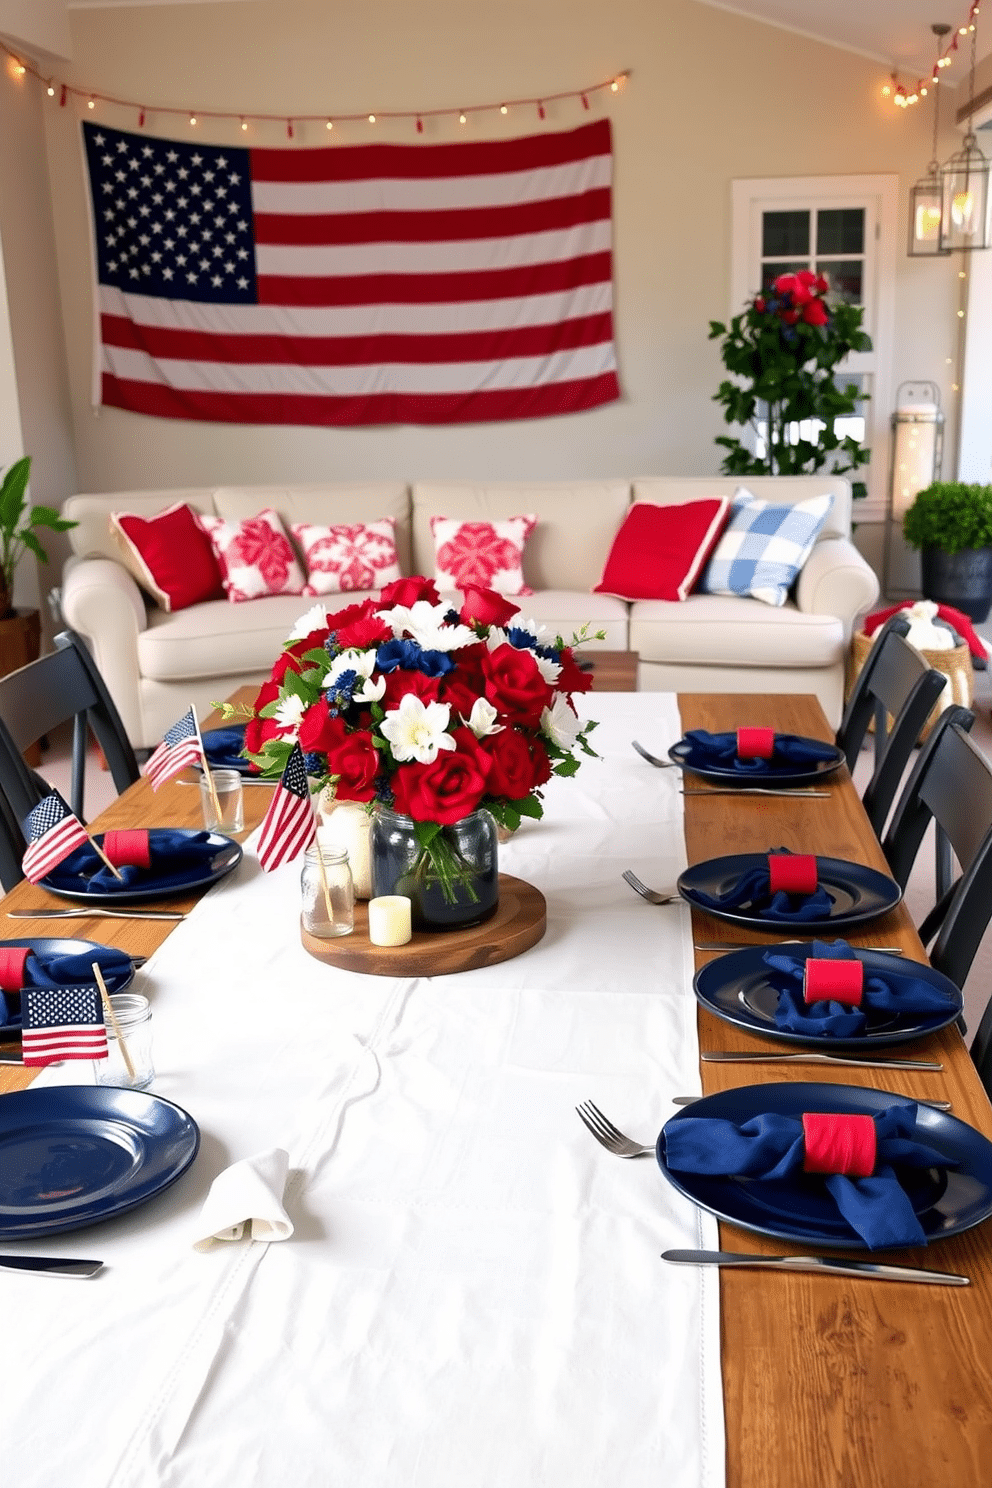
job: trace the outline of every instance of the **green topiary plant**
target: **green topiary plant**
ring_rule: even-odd
[[[992,546],[992,486],[957,482],[936,482],[918,492],[903,520],[903,533],[908,544],[917,549],[934,548],[950,554]]]
[[[743,313],[726,324],[711,320],[709,338],[722,337],[721,354],[725,366],[736,380],[723,380],[713,399],[724,406],[726,422],[756,429],[760,420],[766,422],[765,454],[759,458],[741,439],[721,435],[714,441],[728,451],[720,467],[725,474],[803,475],[826,469],[839,473],[855,470],[868,462],[870,452],[851,436],[838,437],[834,421],[854,414],[857,402],[866,399],[853,383],[840,390],[833,379],[836,367],[850,353],[871,350],[871,339],[861,328],[863,309],[843,302],[827,303],[828,282],[825,277],[806,271],[778,276],[770,290],[754,296]],[[823,425],[816,441],[790,437],[794,424],[815,420]],[[866,494],[863,482],[854,483],[855,495]]]
[[[25,455],[8,468],[0,485],[0,619],[8,619],[14,612],[12,600],[14,576],[19,560],[27,549],[43,562],[47,562],[47,554],[33,530],[39,527],[61,532],[79,525],[74,521],[63,519],[55,509],[45,506],[32,506],[28,511],[26,489],[29,477],[31,458]]]

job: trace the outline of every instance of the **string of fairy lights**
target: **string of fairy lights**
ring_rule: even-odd
[[[899,81],[897,73],[893,72],[881,90],[883,97],[890,98],[895,106],[905,108],[915,105],[928,95],[930,88],[939,84],[943,71],[953,65],[960,43],[971,38],[976,29],[976,21],[980,11],[980,0],[972,0],[966,21],[956,27],[949,27],[950,39],[936,59],[929,78],[918,78],[914,84],[908,86]]]
[[[328,132],[347,125],[373,127],[382,122],[408,122],[417,134],[423,134],[426,121],[449,121],[463,127],[484,116],[535,115],[538,121],[545,121],[549,105],[574,102],[584,111],[591,111],[591,101],[600,94],[620,94],[631,76],[629,68],[585,87],[552,92],[536,97],[517,97],[456,107],[382,111],[302,113],[290,115],[191,108],[146,103],[79,87],[40,72],[30,60],[18,55],[0,40],[0,52],[6,56],[8,73],[17,80],[30,76],[44,86],[46,94],[64,108],[73,101],[80,110],[96,112],[102,105],[134,113],[138,127],[143,129],[153,116],[185,118],[190,128],[196,128],[205,120],[237,124],[244,133],[257,126],[281,125],[289,139],[295,139],[301,126],[320,125]]]

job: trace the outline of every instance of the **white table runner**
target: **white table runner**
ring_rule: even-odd
[[[666,1185],[653,1161],[622,1162],[593,1143],[572,1108],[589,1096],[630,1133],[653,1140],[678,1094],[700,1091],[688,909],[649,907],[620,880],[626,866],[657,888],[670,888],[685,861],[679,772],[652,770],[629,747],[632,736],[661,753],[681,731],[672,696],[600,694],[582,699],[601,758],[547,789],[545,821],[526,824],[500,855],[503,869],[538,885],[548,898],[548,934],[521,958],[457,976],[396,980],[338,972],[311,959],[298,943],[299,864],[262,876],[250,845],[240,869],[214,889],[138,974],[154,1006],[156,1092],[189,1109],[204,1133],[198,1161],[173,1189],[142,1209],[92,1230],[8,1248],[103,1257],[108,1271],[88,1284],[4,1276],[5,1323],[21,1366],[7,1373],[5,1468],[19,1488],[65,1481],[77,1488],[165,1488],[202,1482],[420,1488],[520,1485],[722,1488],[724,1469],[717,1274],[665,1266],[658,1253],[668,1246],[715,1246],[717,1226]],[[191,1250],[196,1218],[213,1177],[230,1162],[272,1145],[289,1150],[292,1239],[268,1248],[244,1242],[202,1254]],[[47,1080],[81,1077],[70,1065]]]

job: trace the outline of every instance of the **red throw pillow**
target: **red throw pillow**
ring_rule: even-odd
[[[615,538],[600,581],[593,590],[630,601],[644,599],[685,601],[702,571],[728,519],[730,497],[720,497],[682,504],[661,506],[639,502],[631,506]]]
[[[166,611],[175,612],[199,602],[223,597],[222,577],[211,543],[188,504],[180,503],[149,519],[127,513],[110,513],[111,529],[121,549],[124,564],[135,579]]]

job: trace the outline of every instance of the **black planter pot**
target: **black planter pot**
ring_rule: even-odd
[[[982,622],[987,618],[992,607],[992,547],[977,549],[966,549],[954,554],[949,554],[938,548],[925,547],[921,551],[922,594],[926,599],[958,608],[974,622]]]

